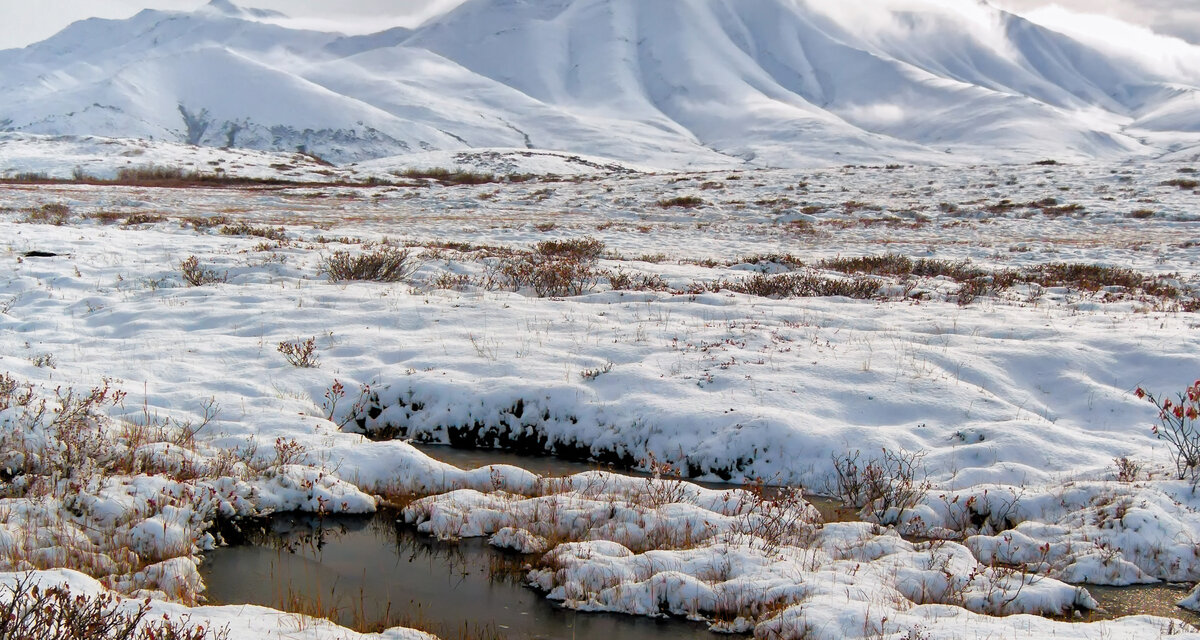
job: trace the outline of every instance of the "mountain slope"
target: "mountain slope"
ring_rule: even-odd
[[[748,161],[759,165],[796,166],[833,162],[1018,160],[1039,157],[1113,158],[1131,154],[1153,155],[1192,142],[1200,113],[1197,87],[1167,70],[1148,69],[980,2],[874,0],[852,4],[805,0],[470,0],[420,27],[354,37],[279,27],[278,14],[239,8],[228,0],[215,0],[194,12],[144,11],[127,20],[86,20],[28,48],[0,52],[0,129],[27,133],[109,135],[283,151],[303,149],[341,163],[411,152],[479,147],[522,147],[566,150],[661,166],[724,166]]]

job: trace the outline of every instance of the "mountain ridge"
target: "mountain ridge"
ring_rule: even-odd
[[[1017,160],[1041,157],[1090,158],[1152,157],[1200,142],[1200,93],[1191,79],[1133,68],[1127,61],[980,1],[951,8],[926,0],[922,10],[880,10],[855,19],[852,9],[806,0],[469,0],[415,28],[396,28],[361,36],[288,28],[276,12],[244,9],[227,0],[214,0],[192,12],[145,10],[126,20],[85,20],[25,49],[0,51],[0,130],[47,135],[106,135],[280,151],[305,150],[340,164],[423,151],[494,147],[557,149],[664,167],[697,167],[738,161],[767,166],[889,161],[942,163]],[[871,7],[888,9],[887,0],[871,0]]]

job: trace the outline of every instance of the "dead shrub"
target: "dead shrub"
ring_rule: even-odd
[[[235,224],[231,224],[221,227],[220,232],[222,235],[259,237],[280,242],[286,242],[288,239],[284,228],[256,227],[244,222],[240,222]]]
[[[444,168],[414,169],[404,170],[400,175],[407,178],[416,179],[423,179],[435,181],[445,186],[460,185],[474,185],[498,182],[503,180],[492,173],[482,173],[465,170],[452,170]]]
[[[223,283],[227,281],[227,274],[219,274],[214,270],[201,266],[197,257],[193,255],[184,260],[180,264],[181,275],[186,283],[192,286],[201,286],[209,284]]]
[[[1120,286],[1130,289],[1140,288],[1146,280],[1146,276],[1129,269],[1091,264],[1065,263],[1050,263],[1029,268],[1021,275],[1027,280],[1046,287],[1065,286],[1091,292],[1097,291],[1108,286]]]
[[[666,280],[657,274],[637,273],[629,273],[619,268],[615,270],[603,270],[599,274],[607,279],[612,290],[628,291],[668,291],[670,287]]]
[[[226,640],[229,636],[228,628],[211,629],[201,624],[192,625],[187,615],[175,622],[167,617],[147,619],[150,609],[149,599],[140,603],[136,609],[122,609],[116,596],[107,592],[94,595],[75,594],[65,585],[43,587],[38,585],[29,573],[0,590],[0,639],[7,640]]]
[[[661,208],[697,208],[707,205],[703,199],[696,196],[677,196],[658,200],[656,204]]]
[[[539,242],[535,245],[534,251],[543,256],[588,261],[596,260],[601,257],[605,248],[604,242],[589,236],[565,240],[551,240]]]
[[[741,264],[767,265],[776,264],[781,265],[790,269],[801,269],[805,264],[801,258],[790,253],[767,253],[765,254],[752,254],[740,257],[736,260],[726,263],[730,266]]]
[[[818,264],[822,268],[847,273],[864,273],[880,275],[891,275],[906,276],[913,272],[913,260],[904,256],[896,254],[889,254],[882,256],[868,256],[848,258],[841,257],[823,260]]]
[[[51,224],[57,226],[61,226],[71,219],[71,213],[70,209],[67,205],[59,203],[47,203],[36,209],[29,210],[25,219],[26,222],[44,224]]]
[[[147,165],[138,167],[122,168],[117,171],[116,178],[117,182],[129,184],[139,184],[161,182],[171,182],[183,180],[185,173],[181,168],[156,165]]]
[[[842,279],[826,278],[810,273],[786,273],[774,275],[755,274],[740,280],[718,280],[707,286],[710,291],[728,290],[755,296],[775,298],[802,297],[825,297],[840,296],[858,299],[871,299],[877,296],[883,283],[874,279],[863,277]]]
[[[86,217],[102,224],[113,224],[124,220],[127,218],[127,214],[111,211],[99,211],[87,215]]]
[[[123,223],[124,226],[132,226],[158,223],[167,219],[163,216],[155,214],[131,214],[126,217]]]
[[[916,505],[931,485],[924,477],[923,458],[925,452],[910,452],[883,448],[879,456],[861,462],[861,451],[832,456],[835,476],[830,492],[846,506],[868,511],[879,524],[898,524],[906,510]]]
[[[766,485],[760,479],[744,487],[749,499],[744,502],[744,508],[731,533],[749,535],[761,541],[766,551],[772,552],[784,545],[807,545],[819,522],[819,513],[803,499],[803,490],[795,487],[783,487],[769,495]]]
[[[322,260],[320,271],[328,275],[330,281],[358,281],[399,282],[411,276],[418,266],[410,250],[385,246],[373,251],[353,256],[347,251],[338,251]]]
[[[591,290],[597,282],[598,274],[591,261],[568,257],[549,257],[537,254],[512,257],[502,260],[498,268],[498,275],[513,289],[532,288],[538,297],[560,297],[580,295]]]
[[[463,291],[472,285],[472,278],[467,274],[463,274],[447,272],[442,272],[430,282],[430,286],[436,290],[444,290]]]
[[[192,216],[183,218],[181,222],[182,224],[191,226],[198,230],[211,228],[229,224],[230,221],[228,217],[220,215],[214,216]]]
[[[311,337],[306,340],[297,339],[281,341],[278,345],[277,349],[289,363],[296,367],[305,368],[314,368],[318,366],[319,359],[316,352],[315,337]]]
[[[877,275],[889,275],[901,277],[912,275],[923,277],[948,277],[959,282],[978,278],[988,274],[983,270],[972,266],[969,260],[949,261],[921,258],[916,260],[897,254],[887,254],[882,256],[871,256],[827,259],[820,262],[819,267],[844,273],[861,273]]]
[[[1141,474],[1142,468],[1142,464],[1126,456],[1112,458],[1116,469],[1116,477],[1119,482],[1128,483],[1135,482]]]

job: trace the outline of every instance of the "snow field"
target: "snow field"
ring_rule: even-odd
[[[52,436],[53,412],[35,419],[17,403],[0,412],[6,449],[41,455],[7,459],[0,534],[5,569],[78,567],[123,591],[191,602],[203,593],[195,569],[212,518],[290,510],[361,513],[376,509],[376,496],[419,500],[409,510],[428,532],[446,536],[491,535],[501,547],[548,550],[560,568],[533,577],[572,606],[648,614],[665,609],[761,633],[895,635],[926,628],[930,637],[958,637],[976,628],[1004,636],[1127,637],[1157,633],[1166,621],[1141,618],[1084,626],[1027,617],[985,618],[965,613],[1061,612],[1089,602],[1061,580],[1119,584],[1152,580],[1195,581],[1196,499],[1149,430],[1157,412],[1131,392],[1138,386],[1169,391],[1196,378],[1196,314],[1176,310],[1196,289],[1193,192],[1161,184],[1178,174],[1174,165],[1111,167],[1000,167],[950,172],[924,168],[670,175],[599,175],[582,180],[447,188],[146,189],[79,185],[1,188],[0,369],[53,403],[56,389],[89,389],[104,379],[127,395],[84,420],[94,460],[71,475],[68,452]],[[833,457],[850,451],[923,450],[923,473],[934,485],[922,500],[895,519],[900,532],[952,539],[915,545],[876,525],[806,524],[803,545],[755,542],[732,495],[688,487],[651,507],[613,476],[588,494],[596,475],[571,478],[569,490],[543,496],[547,482],[512,466],[465,472],[432,460],[401,441],[374,442],[349,431],[387,427],[430,442],[483,437],[648,466],[656,461],[702,477],[801,483],[817,493],[831,486]],[[587,235],[605,243],[598,267],[660,276],[673,288],[794,268],[786,259],[743,256],[787,252],[827,278],[847,277],[818,266],[826,258],[894,253],[1010,269],[1064,260],[1131,268],[1174,284],[1183,297],[1167,300],[1131,290],[1025,286],[985,294],[965,307],[954,302],[961,284],[944,277],[875,276],[885,294],[875,299],[759,297],[729,292],[612,291],[601,276],[586,295],[559,299],[477,286],[507,249]],[[420,267],[409,283],[330,283],[318,270],[332,251],[370,252],[386,238],[411,245]],[[276,349],[280,342],[313,338],[320,366],[295,368]],[[182,222],[219,216],[260,229],[282,227],[283,241]],[[227,282],[189,288],[178,265],[191,255]],[[161,214],[162,222],[118,226],[87,217],[101,212]],[[1084,213],[994,205],[1040,201],[1052,195],[1082,204]],[[62,225],[25,223],[30,211],[57,202],[71,213]],[[1134,483],[1117,482],[1112,459],[1125,456],[1143,464]],[[692,194],[707,201],[698,209],[663,208],[658,200]],[[446,273],[468,275],[461,292],[433,286]],[[725,616],[719,602],[744,603],[751,616]],[[715,584],[712,575],[728,561],[739,572]],[[1134,207],[1155,209],[1145,218],[1128,218]],[[27,258],[33,249],[63,255]],[[333,406],[335,382],[347,391]]]

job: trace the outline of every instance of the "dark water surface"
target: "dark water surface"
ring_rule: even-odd
[[[441,543],[396,522],[396,512],[385,512],[369,517],[283,515],[245,525],[240,532],[225,530],[222,535],[236,544],[207,553],[202,568],[210,604],[255,604],[305,613],[318,609],[339,623],[352,626],[389,620],[394,624],[424,628],[446,640],[463,637],[479,638],[613,640],[693,639],[714,640],[731,637],[712,633],[701,624],[675,619],[664,620],[615,614],[582,613],[560,608],[537,591],[522,586],[517,573],[524,561],[523,557],[490,548],[484,539],[469,539],[456,543]]]

